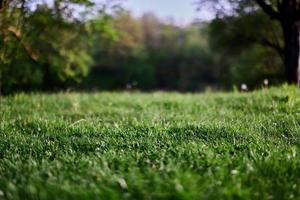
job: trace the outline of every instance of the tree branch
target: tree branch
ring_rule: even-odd
[[[273,9],[269,4],[267,4],[265,0],[255,0],[255,1],[264,12],[272,19],[278,19],[276,20],[280,19],[280,14]]]
[[[12,33],[15,38],[20,41],[21,44],[29,56],[32,60],[37,61],[39,57],[39,55],[32,50],[31,46],[23,41],[22,42],[21,35],[21,30],[20,30],[12,26],[7,29],[8,32]]]
[[[269,47],[273,49],[278,53],[281,58],[283,58],[284,54],[284,50],[283,47],[282,47],[278,44],[272,42],[268,39],[267,38],[263,38],[261,41],[261,44],[265,46]]]

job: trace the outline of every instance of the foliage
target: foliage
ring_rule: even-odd
[[[265,89],[251,93],[182,94],[174,93],[94,93],[90,94],[82,93],[36,94],[19,94],[2,98],[0,109],[0,160],[0,198],[9,199],[27,198],[31,199],[179,199],[299,199],[300,195],[300,133],[299,120],[300,96],[298,88],[284,86],[280,88]]]
[[[282,66],[283,62],[281,49],[280,49],[270,44],[278,44],[279,47],[282,43],[281,37],[282,37],[279,26],[276,22],[272,23],[270,21],[262,12],[255,12],[253,13],[232,17],[218,18],[212,21],[209,26],[209,36],[210,46],[213,52],[217,54],[216,62],[219,67],[218,71],[224,75],[220,77],[224,84],[231,85],[245,83],[253,87],[257,86],[264,79],[272,80],[272,83],[281,82],[284,80],[284,72],[281,66]]]
[[[90,43],[88,35],[89,29],[88,24],[75,17],[72,11],[72,6],[79,5],[85,5],[90,6],[89,1],[70,1],[66,3],[63,1],[55,1],[53,8],[48,4],[36,4],[34,10],[29,11],[25,9],[19,11],[18,7],[13,7],[14,4],[10,4],[8,11],[0,13],[1,14],[9,13],[10,21],[6,21],[6,17],[1,17],[2,22],[8,22],[4,25],[6,29],[3,28],[2,35],[0,34],[1,47],[0,51],[1,59],[0,65],[1,69],[1,79],[2,83],[1,88],[4,93],[8,93],[21,90],[44,89],[51,89],[63,87],[80,82],[88,73],[93,61],[88,51]],[[33,5],[27,0],[26,8],[32,7]],[[102,32],[109,32],[109,29]],[[107,28],[104,25],[103,29]]]
[[[264,79],[269,79],[272,85],[283,82],[282,57],[282,50],[275,47],[282,45],[282,34],[279,30],[279,23],[273,23],[260,11],[232,15],[215,19],[210,22],[194,23],[184,26],[179,26],[170,22],[163,21],[149,12],[138,18],[132,16],[130,12],[117,7],[107,12],[107,4],[103,4],[99,12],[95,13],[86,8],[81,15],[72,13],[70,4],[66,9],[53,8],[48,4],[38,4],[35,9],[29,12],[22,18],[21,39],[14,36],[18,31],[11,32],[0,39],[2,44],[0,52],[1,56],[2,91],[6,94],[18,91],[49,90],[72,88],[94,90],[138,89],[143,90],[158,90],[202,91],[209,87],[220,89],[229,89],[233,86],[245,83],[252,88],[260,87]]]
[[[300,84],[300,63],[299,65],[300,49],[299,37],[300,31],[300,3],[296,0],[248,0],[241,0],[237,1],[233,0],[199,0],[200,7],[199,9],[205,5],[213,8],[216,13],[217,17],[221,16],[222,18],[227,17],[243,18],[244,15],[253,15],[261,12],[264,13],[265,17],[268,16],[268,22],[263,26],[266,31],[270,31],[270,25],[274,24],[274,21],[278,23],[277,27],[281,29],[280,39],[283,44],[269,40],[268,35],[259,35],[261,39],[265,40],[265,44],[270,47],[275,49],[279,54],[282,57],[286,76],[286,81],[291,84]],[[266,20],[262,17],[258,21],[260,25]],[[246,30],[243,34],[247,35]]]

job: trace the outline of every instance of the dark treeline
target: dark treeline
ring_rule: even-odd
[[[0,38],[1,74],[1,92],[6,94],[18,91],[27,91],[56,90],[72,88],[82,90],[115,90],[124,89],[157,90],[200,91],[208,88],[217,89],[230,89],[234,86],[239,86],[244,83],[251,88],[260,87],[267,78],[271,84],[282,83],[284,75],[280,53],[271,44],[275,42],[281,43],[282,34],[279,30],[277,22],[272,22],[259,10],[243,15],[217,18],[210,22],[198,22],[182,27],[170,22],[162,21],[153,14],[149,13],[135,19],[129,12],[116,7],[108,14],[103,10],[92,16],[86,17],[73,17],[69,12],[61,12],[58,5],[56,10],[47,5],[43,4],[27,12],[20,20],[21,10],[19,9],[0,12],[2,21]]]

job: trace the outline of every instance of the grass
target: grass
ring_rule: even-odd
[[[300,91],[297,87],[284,86],[248,93],[218,93],[196,94],[158,93],[145,94],[141,93],[94,93],[20,94],[3,98],[1,102],[0,115],[0,199],[210,199],[300,199]]]

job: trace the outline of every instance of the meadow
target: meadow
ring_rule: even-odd
[[[179,199],[300,199],[300,88],[285,85],[281,87],[265,89],[247,93],[235,92],[226,93],[218,92],[209,92],[202,94],[188,94],[157,92],[151,93],[129,92],[74,93],[40,94],[19,94],[2,97],[0,107],[0,199]]]

